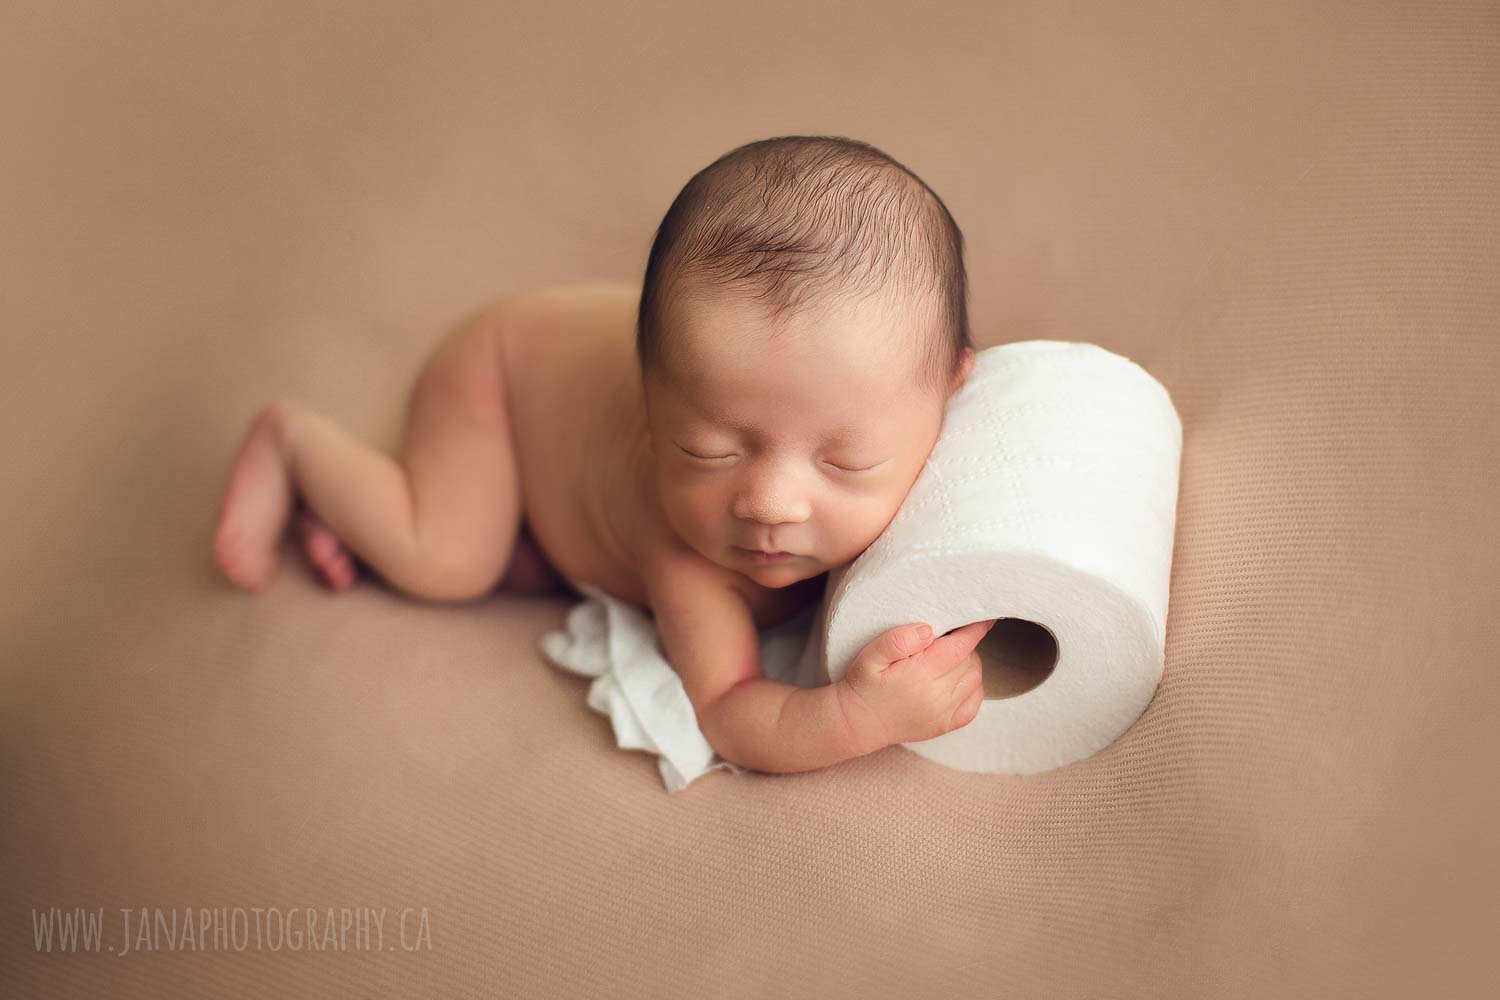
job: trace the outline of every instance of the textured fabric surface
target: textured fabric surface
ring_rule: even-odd
[[[395,995],[1317,997],[1496,995],[1496,760],[1500,323],[1500,14],[1494,4],[1208,4],[1138,4],[460,4],[258,5],[7,3],[0,10],[0,280],[6,305],[0,354],[5,486],[0,492],[0,984],[12,996]],[[1186,429],[1164,680],[1140,721],[1096,757],[1031,778],[953,773],[896,747],[820,772],[786,776],[715,774],[668,796],[648,755],[621,752],[581,696],[589,682],[546,665],[535,647],[569,602],[500,594],[466,606],[423,605],[367,583],[340,597],[322,591],[292,553],[267,593],[234,591],[213,570],[209,542],[226,463],[249,415],[275,394],[298,398],[372,441],[393,446],[410,381],[434,340],[482,300],[537,283],[640,276],[653,226],[689,175],[738,142],[800,131],[860,136],[907,163],[940,192],[967,234],[976,338],[985,345],[1030,338],[1090,340],[1140,362],[1170,389]],[[123,946],[119,908],[329,908],[384,907],[387,944],[402,908],[427,909],[431,950],[38,952],[32,922],[53,907],[104,910],[103,947]]]

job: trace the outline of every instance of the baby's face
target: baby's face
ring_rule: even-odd
[[[659,498],[672,528],[701,555],[769,587],[783,587],[851,562],[885,530],[919,474],[941,430],[946,397],[921,388],[916,381],[916,351],[926,336],[907,312],[875,298],[841,303],[789,319],[785,330],[773,336],[761,309],[738,299],[698,295],[681,304],[672,317],[670,371],[653,371],[648,384],[648,416]],[[746,549],[791,553],[775,563],[753,559]]]

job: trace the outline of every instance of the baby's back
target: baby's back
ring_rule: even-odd
[[[507,333],[506,386],[522,493],[523,515],[536,542],[556,570],[571,581],[591,583],[643,607],[646,602],[638,573],[632,572],[640,478],[647,470],[645,423],[634,358],[634,324],[640,289],[618,283],[550,287],[518,296],[514,321]]]

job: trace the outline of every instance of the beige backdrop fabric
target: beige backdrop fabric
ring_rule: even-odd
[[[1494,4],[973,3],[6,4],[0,14],[0,287],[3,291],[0,680],[0,992],[14,996],[407,995],[1268,997],[1494,996],[1496,764],[1500,317],[1500,12]],[[664,793],[652,757],[615,749],[606,720],[585,708],[586,681],[548,666],[535,645],[569,604],[500,594],[466,607],[422,605],[367,582],[345,597],[322,591],[292,551],[270,591],[251,597],[216,576],[209,543],[226,465],[248,416],[273,395],[288,394],[386,447],[396,443],[407,387],[434,340],[483,300],[537,283],[640,277],[654,224],[688,176],[734,144],[788,132],[848,134],[881,145],[940,191],[967,234],[977,340],[1086,339],[1139,361],[1170,388],[1186,427],[1164,680],[1143,717],[1094,758],[1028,778],[949,772],[899,747],[804,776],[711,774],[677,797]],[[428,910],[431,951],[170,951],[124,954],[119,908],[347,908],[386,907],[386,944],[403,907]],[[104,952],[38,953],[32,919],[52,907],[104,909]]]

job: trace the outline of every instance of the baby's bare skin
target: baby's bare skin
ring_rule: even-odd
[[[495,489],[494,507],[505,508],[505,486],[518,492],[514,538],[495,538],[490,550],[502,552],[500,590],[528,593],[566,593],[569,581],[591,584],[650,611],[640,569],[653,561],[670,532],[654,504],[643,401],[634,353],[634,328],[640,289],[622,282],[558,286],[522,292],[475,314],[445,339],[447,345],[483,325],[501,346],[499,364],[475,347],[461,348],[455,364],[469,371],[492,364],[496,385],[492,405],[506,409],[508,421],[484,447],[498,455],[513,454],[514,473]],[[248,429],[231,470],[215,542],[216,558],[228,578],[252,590],[265,586],[275,570],[277,549],[288,520],[306,555],[327,586],[339,591],[351,586],[374,553],[352,552],[325,521],[361,513],[344,502],[363,492],[366,523],[372,514],[406,522],[410,510],[373,502],[399,478],[396,464],[288,399],[267,405]],[[331,483],[319,514],[292,484],[285,452],[288,433],[322,441],[340,465],[336,488]],[[788,618],[821,594],[822,577],[793,588],[769,589],[721,567],[752,604],[760,628]],[[386,582],[423,599],[466,599],[489,591],[493,585],[470,584],[464,594],[424,588],[415,576]],[[476,489],[476,485],[433,479],[431,490]],[[406,455],[425,443],[409,428]],[[421,408],[420,383],[413,404]]]
[[[796,335],[767,341],[759,313],[710,295],[683,306],[692,337],[681,338],[671,377],[653,375],[649,418],[634,349],[639,286],[611,283],[559,286],[511,295],[475,312],[437,344],[414,385],[400,455],[386,455],[290,399],[273,401],[251,423],[233,463],[213,547],[224,575],[249,589],[261,589],[274,575],[282,536],[292,522],[305,552],[330,588],[347,589],[364,563],[399,591],[430,600],[468,600],[501,589],[555,593],[561,578],[593,585],[650,612],[709,741],[726,760],[765,771],[804,771],[964,724],[977,709],[979,667],[971,649],[989,625],[965,627],[936,642],[893,628],[861,653],[862,666],[838,684],[802,691],[761,677],[756,632],[793,616],[821,597],[827,570],[852,560],[890,523],[936,440],[945,398],[912,387],[910,346],[915,320],[879,300],[865,300],[799,319]],[[793,560],[763,565],[745,557],[743,546],[794,552]],[[952,394],[973,365],[968,351]],[[692,450],[731,453],[700,460]]]
[[[645,408],[633,345],[640,288],[619,283],[544,289],[531,294],[509,341],[508,366],[516,452],[528,522],[550,564],[569,580],[587,582],[651,612],[644,571],[673,557],[693,560],[741,592],[750,603],[758,628],[786,620],[822,594],[823,575],[789,588],[765,587],[732,570],[707,563],[687,552],[666,522],[653,485],[654,464],[649,451]]]

